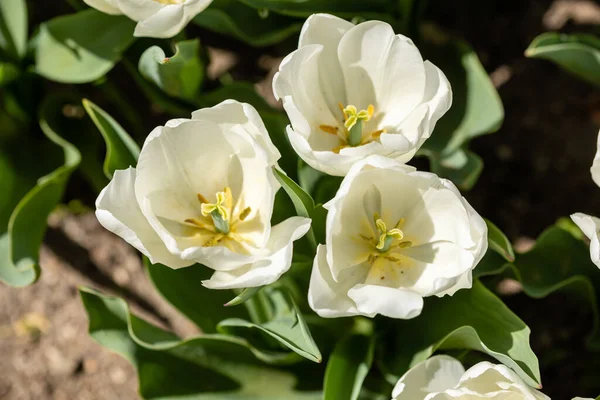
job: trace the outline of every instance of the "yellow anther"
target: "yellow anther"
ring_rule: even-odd
[[[212,204],[207,202],[201,204],[201,212],[203,216],[209,216],[216,210],[223,220],[228,221],[229,219],[229,209],[232,203],[231,192],[230,188],[225,188],[225,190],[216,194],[217,200],[215,204]]]
[[[247,207],[240,213],[239,218],[240,221],[244,221],[248,216],[251,212],[251,208],[249,207]]]
[[[191,218],[189,219],[187,219],[183,222],[190,224],[191,224],[199,228],[210,230],[212,230],[212,227],[208,226],[200,221],[196,220],[198,219]]]
[[[208,203],[210,202],[202,195],[203,194],[197,193],[197,196],[198,200],[201,204]]]
[[[333,126],[327,125],[320,125],[319,128],[323,131],[327,133],[337,135],[338,133],[338,128]]]

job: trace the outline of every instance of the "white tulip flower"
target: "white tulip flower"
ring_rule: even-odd
[[[170,38],[176,35],[183,30],[188,23],[198,14],[205,10],[212,2],[212,0],[83,0],[86,4],[104,13],[114,15],[124,15],[138,23],[133,34],[138,37]]]
[[[431,358],[416,365],[400,378],[393,391],[393,400],[451,400],[458,399],[465,400],[488,399],[502,400],[506,399],[517,400],[549,400],[550,398],[537,390],[528,386],[514,372],[504,365],[497,365],[486,362],[481,362],[475,365],[465,372],[461,363],[452,357],[441,355]]]
[[[174,269],[200,263],[216,270],[211,279],[203,282],[204,286],[217,289],[256,287],[274,282],[290,268],[294,241],[302,237],[310,228],[310,218],[292,217],[273,227],[270,224],[276,192],[280,187],[272,170],[280,156],[270,139],[260,116],[252,106],[229,100],[214,107],[193,112],[192,119],[177,119],[153,130],[143,145],[136,168],[116,171],[111,182],[100,194],[96,202],[98,220],[107,229],[120,236],[144,254],[154,263],[162,263]]]
[[[597,149],[593,162],[592,166],[590,170],[591,172],[592,178],[596,184],[596,185],[600,186],[600,132],[599,132],[597,140]]]
[[[331,175],[344,176],[353,164],[369,155],[382,155],[404,162],[409,161],[433,131],[436,123],[452,105],[452,94],[449,82],[441,70],[428,61],[423,61],[420,52],[409,38],[395,34],[390,24],[379,21],[369,21],[355,25],[329,14],[315,14],[306,21],[301,32],[298,49],[283,60],[273,82],[273,90],[276,98],[281,100],[291,122],[288,133],[291,144],[303,160],[314,168]]]
[[[408,319],[419,315],[423,306],[423,297],[451,295],[460,289],[472,287],[472,271],[487,250],[487,228],[485,222],[460,194],[452,183],[431,173],[420,172],[395,160],[380,156],[371,156],[352,167],[342,183],[335,197],[323,207],[329,210],[326,223],[326,245],[319,245],[312,272],[309,291],[309,304],[321,317],[339,317],[357,315],[372,317],[378,314],[394,318]]]
[[[576,213],[571,215],[572,221],[581,229],[584,234],[590,241],[590,257],[593,263],[600,268],[600,243],[599,239],[600,225],[600,220],[599,218],[582,213]]]

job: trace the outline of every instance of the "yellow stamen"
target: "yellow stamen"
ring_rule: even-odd
[[[333,126],[327,125],[320,125],[319,128],[323,131],[327,133],[337,135],[338,131],[338,128]]]
[[[199,228],[210,230],[212,230],[212,227],[208,226],[200,221],[196,220],[198,219],[189,218],[191,219],[187,219],[183,222],[190,224],[191,224]]]
[[[203,194],[197,193],[197,197],[199,201],[201,204],[208,203],[210,202],[202,195]]]
[[[240,221],[244,221],[248,216],[251,212],[251,208],[249,207],[247,207],[240,213],[239,218]]]

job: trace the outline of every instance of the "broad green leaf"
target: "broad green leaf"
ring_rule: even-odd
[[[282,14],[305,17],[315,13],[329,13],[338,15],[342,17],[351,18],[360,15],[374,19],[386,19],[390,17],[382,14],[392,13],[394,7],[388,0],[371,0],[367,1],[361,0],[241,0],[245,3],[259,9],[268,9]]]
[[[218,327],[219,332],[226,333],[240,334],[244,336],[244,331],[257,330],[275,339],[281,344],[305,358],[320,363],[322,359],[321,354],[302,315],[291,296],[287,292],[280,288],[269,288],[262,289],[266,293],[265,297],[269,302],[272,309],[268,312],[273,315],[268,321],[258,324],[239,319],[230,319],[222,321]]]
[[[2,0],[0,3],[0,48],[5,51],[14,58],[19,59],[24,57],[27,49],[27,36],[28,24],[27,5],[25,0]]]
[[[425,56],[441,69],[446,75],[452,87],[453,95],[453,103],[451,108],[438,122],[432,136],[425,143],[420,152],[430,158],[432,171],[453,181],[463,189],[469,189],[474,185],[480,174],[484,164],[477,155],[466,149],[468,142],[475,137],[497,131],[504,120],[504,109],[498,94],[476,54],[470,46],[459,40],[450,40],[446,38],[444,44],[424,46]]]
[[[107,178],[111,179],[115,170],[120,169],[126,169],[130,166],[135,166],[139,155],[140,150],[137,144],[122,127],[118,122],[113,119],[110,115],[89,100],[83,99],[82,103],[86,111],[100,132],[106,144],[106,155],[103,166],[104,172]]]
[[[488,242],[489,248],[493,250],[510,262],[514,261],[515,257],[514,251],[512,246],[510,242],[504,233],[494,224],[490,221],[486,219],[485,220],[488,230]]]
[[[375,340],[374,336],[369,336],[351,333],[344,337],[340,341],[336,346],[328,361],[324,382],[324,400],[354,400],[358,399],[364,381],[371,367],[373,360]]]
[[[565,222],[561,219],[557,224],[544,231],[538,238],[534,247],[525,254],[517,254],[513,263],[508,262],[497,253],[489,251],[474,271],[476,277],[482,276],[503,274],[517,279],[522,285],[524,293],[533,298],[540,299],[559,291],[563,292],[590,305],[593,318],[593,326],[588,339],[588,346],[593,349],[600,349],[600,339],[598,309],[598,292],[600,288],[600,275],[597,268],[590,259],[588,246],[581,237],[580,232],[573,233],[570,226],[566,226]]]
[[[58,168],[51,173],[39,179],[37,185],[26,194],[13,211],[9,222],[7,234],[0,238],[0,280],[14,286],[25,286],[34,282],[39,277],[40,269],[38,264],[39,250],[46,228],[46,219],[50,213],[61,199],[70,175],[77,167],[81,160],[80,153],[73,145],[62,138],[59,133],[64,128],[65,118],[62,114],[57,113],[57,105],[53,102],[50,96],[41,107],[40,127],[48,139],[63,149],[64,155],[64,165]]]
[[[577,34],[569,35],[552,32],[548,32],[536,37],[525,52],[526,57],[546,59],[555,63],[567,71],[581,78],[600,87],[600,38],[589,34]]]
[[[224,304],[232,298],[233,294],[228,290],[213,290],[203,287],[201,282],[211,277],[213,271],[206,267],[199,265],[194,265],[186,268],[172,269],[160,264],[152,264],[145,258],[145,264],[150,278],[158,292],[179,311],[192,321],[205,333],[214,333],[219,322],[226,318],[247,318],[248,314],[243,307],[225,307]]]
[[[308,382],[300,381],[290,368],[281,367],[276,369],[259,360],[263,355],[241,338],[221,335],[204,335],[181,341],[170,333],[162,330],[131,314],[123,300],[98,294],[88,289],[83,289],[80,293],[88,315],[90,335],[103,346],[118,353],[134,365],[138,375],[140,396],[149,400],[278,400],[282,399],[299,400],[316,400],[322,398],[318,391],[300,391],[296,389],[300,382],[304,388]]]
[[[36,58],[36,72],[48,79],[63,83],[86,83],[99,79],[109,72],[120,59],[123,53],[135,40],[133,33],[135,23],[124,16],[114,16],[105,14],[92,9],[73,14],[57,17],[40,25],[40,31],[37,39]]]
[[[538,360],[529,345],[530,328],[497,297],[478,281],[475,281],[472,289],[459,291],[453,295],[440,298],[430,297],[426,299],[422,314],[413,320],[396,322],[392,327],[396,346],[385,350],[392,358],[386,362],[394,376],[390,380],[395,380],[411,366],[426,359],[439,349],[464,349],[477,350],[485,353],[511,368],[526,382],[535,387],[540,387],[541,383]]]
[[[483,160],[476,154],[467,149],[458,149],[449,154],[428,152],[426,149],[421,152],[430,158],[431,171],[441,176],[451,180],[462,190],[470,190],[476,183],[483,169]]]
[[[430,151],[440,152],[450,154],[461,147],[472,138],[497,131],[500,127],[504,118],[504,111],[501,99],[474,50],[465,42],[458,40],[452,40],[438,46],[426,47],[427,57],[444,72],[452,86],[453,96],[452,108],[440,119],[431,138],[423,146]]]
[[[171,57],[167,57],[164,51],[159,46],[152,46],[145,51],[140,58],[138,68],[143,76],[154,83],[166,93],[171,96],[189,100],[192,100],[196,98],[204,77],[204,67],[200,58],[200,41],[197,39],[178,42],[175,46],[176,48],[175,55]]]
[[[265,16],[260,14],[258,10],[233,0],[214,0],[208,8],[194,18],[193,22],[202,27],[243,41],[253,46],[260,47],[276,44],[300,31],[303,21],[271,13]]]

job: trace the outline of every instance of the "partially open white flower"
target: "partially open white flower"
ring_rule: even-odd
[[[468,400],[485,399],[506,400],[549,400],[550,398],[537,390],[528,386],[511,370],[503,365],[497,365],[486,362],[478,363],[465,372],[461,363],[452,357],[439,355],[431,358],[418,364],[407,372],[398,382],[393,391],[393,400],[450,400],[457,399]]]
[[[301,158],[314,168],[332,175],[344,176],[355,162],[373,154],[383,155],[405,162],[411,159],[432,132],[437,121],[451,107],[452,95],[450,85],[442,71],[428,61],[424,62],[418,49],[409,38],[395,34],[391,26],[381,21],[370,21],[355,25],[329,14],[315,14],[306,21],[300,36],[299,48],[284,59],[274,79],[273,88],[276,98],[281,99],[291,122],[288,133],[292,145]]]
[[[213,0],[83,0],[90,6],[104,13],[115,15],[119,15],[123,14],[132,20],[138,22],[133,36],[145,37],[164,38],[173,37],[183,30],[190,20],[209,6]]]
[[[590,241],[590,256],[593,263],[600,268],[600,242],[599,238],[600,226],[600,220],[599,218],[582,213],[576,213],[571,215],[571,218],[576,225],[580,228],[585,235]]]
[[[484,221],[461,195],[452,183],[431,173],[417,171],[413,168],[381,156],[372,156],[354,165],[344,179],[335,197],[324,206],[329,210],[326,226],[326,244],[319,246],[314,263],[309,290],[309,304],[321,317],[339,317],[359,314],[372,317],[378,313],[393,318],[412,318],[420,314],[423,304],[423,297],[451,295],[458,290],[472,286],[472,271],[487,250],[487,228]]]
[[[292,243],[304,235],[310,227],[309,219],[294,216],[271,228],[270,224],[275,194],[280,187],[272,170],[280,156],[270,139],[262,121],[253,106],[232,101],[226,101],[214,107],[193,112],[192,119],[174,119],[151,132],[140,153],[137,168],[116,171],[111,182],[100,194],[96,202],[98,220],[107,229],[120,236],[148,257],[154,263],[162,263],[174,269],[200,263],[216,270],[211,279],[203,282],[206,287],[219,289],[253,287],[272,283],[290,268],[292,254]]]
[[[590,168],[591,172],[592,178],[596,184],[596,185],[600,186],[600,132],[599,132],[597,140],[597,149],[593,162],[591,169]]]

